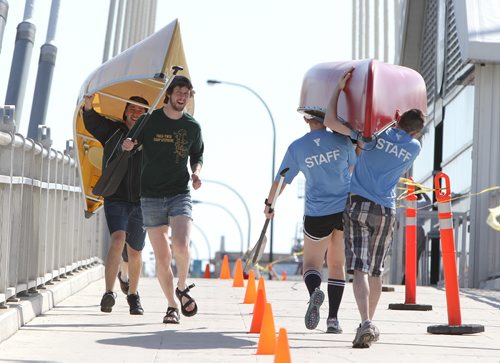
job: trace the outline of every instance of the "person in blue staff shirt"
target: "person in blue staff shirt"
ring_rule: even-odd
[[[358,131],[353,130],[340,120],[337,115],[337,105],[339,96],[354,69],[345,73],[339,82],[329,102],[325,116],[325,124],[328,128],[362,142],[362,148],[357,161],[351,181],[350,193],[344,213],[344,224],[347,272],[353,273],[353,291],[361,319],[353,344],[353,348],[366,348],[379,339],[380,331],[372,322],[382,289],[382,274],[384,267],[384,261],[391,244],[395,218],[395,188],[401,175],[408,171],[422,148],[417,138],[424,125],[425,117],[421,110],[411,109],[402,114],[395,127],[390,127],[379,135],[367,138],[361,137]]]
[[[342,333],[338,317],[338,313],[345,285],[345,258],[343,236],[343,224],[342,215],[348,194],[352,168],[356,160],[355,148],[349,137],[327,130],[320,116],[305,114],[304,121],[308,124],[310,131],[290,144],[283,159],[279,171],[288,168],[280,193],[301,172],[305,177],[305,209],[303,221],[304,242],[303,255],[303,275],[305,284],[309,293],[309,302],[305,317],[305,325],[307,329],[315,329],[320,321],[320,308],[326,295],[320,288],[325,255],[328,269],[328,290],[329,314],[326,321],[327,333]],[[270,202],[276,195],[280,175],[278,174],[266,200],[265,214],[267,218],[273,217],[274,211],[270,210]]]

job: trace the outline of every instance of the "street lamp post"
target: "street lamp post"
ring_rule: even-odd
[[[235,217],[227,208],[220,204],[206,201],[196,200],[192,200],[193,205],[194,204],[204,204],[214,206],[222,209],[223,210],[232,218],[236,225],[238,229],[240,236],[240,251],[242,255],[243,253],[243,248],[244,240],[242,230],[240,225],[238,221]]]
[[[270,110],[267,104],[259,94],[249,87],[245,85],[237,83],[218,80],[207,80],[207,84],[212,85],[220,84],[224,84],[243,88],[249,91],[259,99],[266,109],[270,118],[272,126],[273,135],[272,152],[272,174],[271,183],[275,182],[274,181],[275,175],[275,164],[276,142],[276,131],[274,119]],[[273,260],[273,245],[274,225],[274,221],[275,220],[271,219],[270,226],[270,244],[269,261],[272,262]]]
[[[248,221],[247,243],[247,250],[251,249],[250,248],[250,242],[251,234],[250,236],[251,230],[251,218],[249,210],[247,204],[243,198],[235,189],[228,185],[220,181],[203,179],[203,182],[218,184],[227,188],[231,191],[236,194],[243,204],[247,215]]]

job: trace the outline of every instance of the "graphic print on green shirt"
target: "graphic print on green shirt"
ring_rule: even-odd
[[[190,173],[188,169],[188,160],[190,165],[203,162],[203,156],[204,146],[200,126],[193,117],[186,113],[179,119],[175,120],[167,117],[161,108],[153,112],[137,139],[143,146],[143,158],[141,178],[141,197],[171,197],[176,195],[189,193]],[[134,126],[133,131],[142,121],[142,117]]]

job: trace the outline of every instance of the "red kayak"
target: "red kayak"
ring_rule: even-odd
[[[423,77],[416,71],[406,67],[385,63],[372,59],[354,61],[321,63],[311,68],[306,74],[303,81],[298,111],[304,113],[315,114],[323,117],[329,100],[338,82],[346,71],[353,67],[355,68],[344,90],[340,95],[338,105],[338,116],[349,123],[351,127],[362,132],[366,137],[384,129],[408,109],[417,108],[426,113],[427,107],[426,87]]]

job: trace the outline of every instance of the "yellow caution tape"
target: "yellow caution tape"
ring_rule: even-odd
[[[295,259],[298,256],[303,255],[303,251],[295,253],[291,255],[274,261],[270,263],[265,266],[260,265],[259,263],[255,264],[255,267],[259,270],[263,272],[267,272],[271,273],[274,277],[277,277],[277,275],[274,271],[272,267],[275,264],[286,261]]]
[[[400,178],[400,183],[408,185],[413,185],[421,189],[409,194],[408,195],[407,188],[397,188],[404,191],[397,198],[398,201],[404,199],[409,195],[432,192],[439,191],[440,189],[429,188],[423,185],[406,178]],[[260,265],[258,262],[254,267],[263,272],[270,272],[275,278],[277,274],[273,271],[272,266],[279,263],[294,259],[298,256],[304,255],[302,251],[274,261],[264,266]],[[489,214],[486,223],[492,228],[497,231],[500,231],[500,224],[499,220],[500,214],[500,206],[493,208],[489,208]],[[487,188],[477,193],[470,193],[450,199],[450,201],[466,198],[495,190],[500,189],[500,186],[496,186]],[[429,206],[424,207],[428,208]]]
[[[407,185],[412,185],[416,187],[416,189],[420,188],[411,193],[408,193],[408,188],[396,188],[403,191],[398,195],[397,200],[397,201],[405,199],[409,196],[414,195],[431,192],[434,192],[435,189],[429,188],[423,185],[406,178],[400,178],[400,183]]]
[[[399,190],[403,190],[397,198],[397,201],[403,200],[410,195],[422,193],[433,192],[441,190],[442,189],[436,189],[428,188],[407,178],[400,178],[400,183],[408,185],[413,185],[420,188],[420,190],[410,193],[408,193],[407,188],[398,188]],[[489,208],[489,214],[487,218],[486,223],[492,228],[497,231],[500,231],[500,224],[498,220],[500,213],[500,206],[494,208]],[[450,199],[450,202],[460,199],[467,198],[500,189],[500,186],[495,186],[486,188],[476,193],[469,193]],[[398,207],[402,207],[399,204]],[[428,209],[428,206],[424,207]]]

